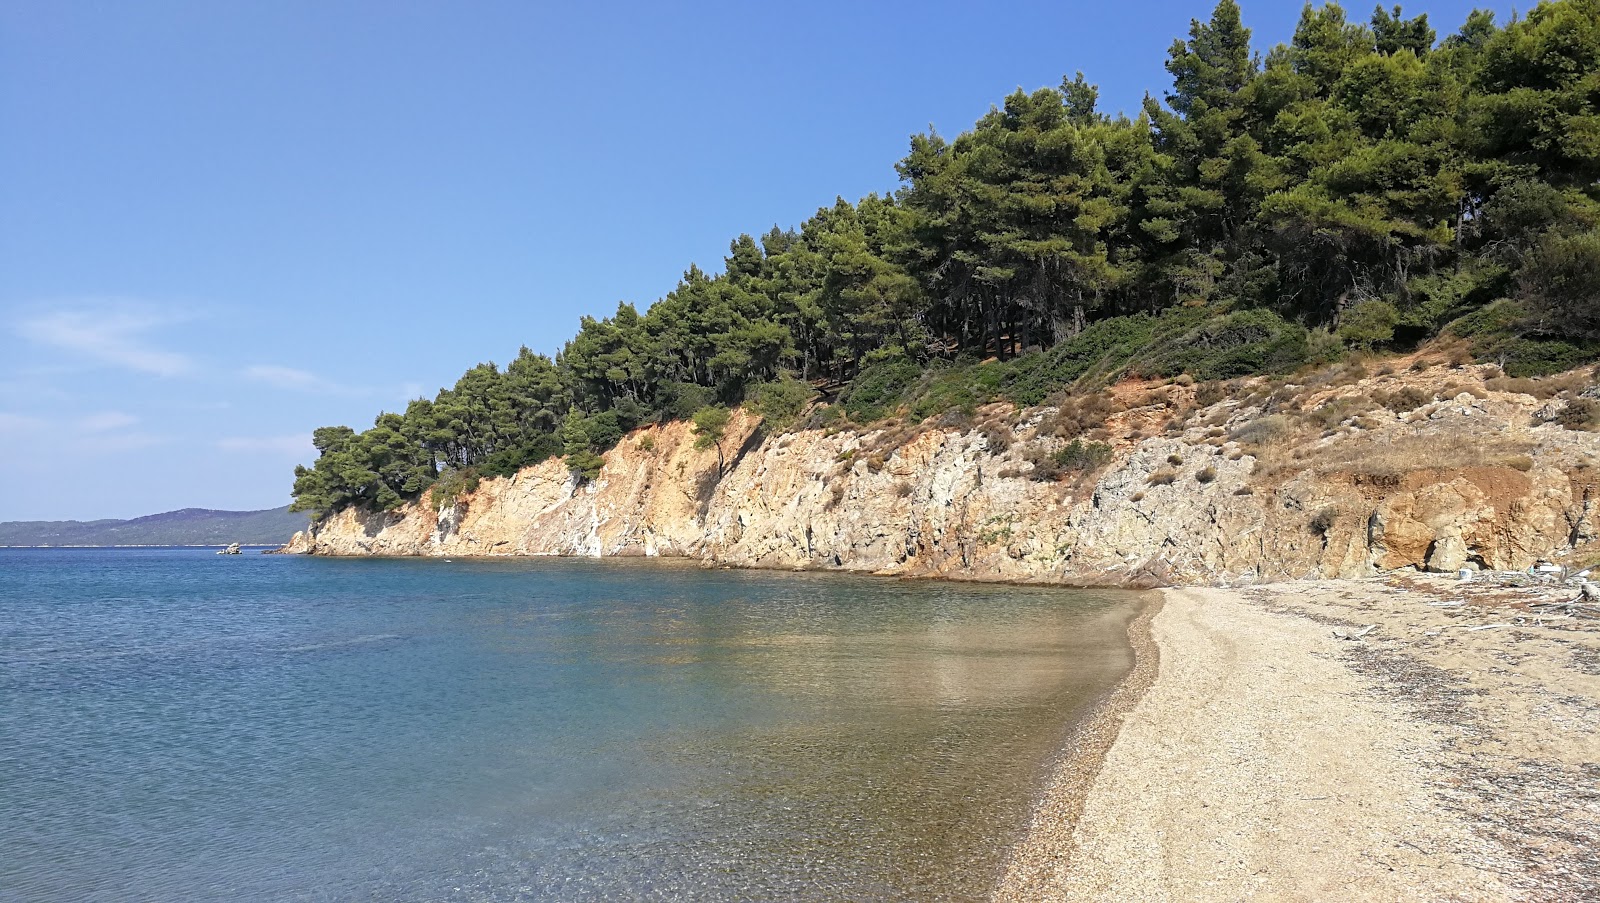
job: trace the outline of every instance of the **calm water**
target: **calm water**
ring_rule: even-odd
[[[7,900],[269,900],[972,899],[985,893],[1071,715],[1122,675],[1130,662],[1122,635],[1136,603],[1131,595],[803,574],[715,571],[663,562],[329,560],[188,550],[0,550],[0,898]]]

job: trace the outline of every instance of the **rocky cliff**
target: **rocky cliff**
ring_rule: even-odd
[[[482,483],[474,492],[440,508],[425,500],[386,514],[344,509],[297,536],[285,551],[330,555],[506,555],[685,556],[716,564],[771,568],[826,568],[971,579],[1131,584],[1368,575],[1383,569],[1525,568],[1537,559],[1585,553],[1598,533],[1594,511],[1600,478],[1600,435],[1555,422],[1594,391],[1584,377],[1566,376],[1559,395],[1480,367],[1441,367],[1291,383],[1241,382],[1207,393],[1183,384],[1126,383],[1097,396],[1092,430],[1111,456],[1084,466],[1055,454],[1084,429],[1083,412],[1043,408],[1020,412],[997,407],[935,425],[854,430],[817,427],[767,436],[754,416],[736,413],[719,450],[695,450],[691,426],[677,422],[636,431],[609,453],[599,478],[582,482],[557,459]]]

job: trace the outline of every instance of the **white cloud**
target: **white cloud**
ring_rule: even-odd
[[[63,447],[64,451],[95,454],[102,454],[120,452],[145,448],[166,443],[170,440],[165,437],[144,433],[93,433],[83,434],[68,440]]]
[[[314,457],[315,449],[308,434],[297,434],[285,436],[257,437],[229,437],[218,440],[215,444],[218,449],[229,452],[248,454],[267,454],[303,458]]]
[[[285,366],[264,364],[247,367],[241,373],[246,379],[281,389],[319,394],[361,396],[371,394],[369,389],[343,385],[323,378],[309,371]]]
[[[44,421],[34,417],[4,412],[0,412],[0,437],[9,438],[18,438],[36,433],[43,429],[47,425]]]
[[[53,454],[101,454],[144,448],[169,441],[166,437],[127,429],[138,423],[138,418],[122,412],[102,412],[65,420],[54,420],[19,414],[0,412],[0,438],[16,440],[25,438]]]
[[[324,382],[311,372],[288,367],[272,365],[255,365],[245,369],[242,374],[248,379],[281,388],[311,391],[319,388]]]
[[[17,334],[34,343],[74,352],[98,361],[164,377],[180,375],[193,369],[193,363],[187,355],[151,346],[144,335],[159,325],[173,322],[174,318],[150,312],[137,305],[115,305],[54,311],[21,320],[14,327]]]

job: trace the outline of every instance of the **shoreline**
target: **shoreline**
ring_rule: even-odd
[[[1155,656],[1140,656],[1129,678],[1091,719],[1095,727],[1073,733],[1024,838],[1012,848],[994,900],[1359,900],[1429,899],[1555,900],[1600,898],[1600,678],[1600,619],[1542,614],[1530,605],[1570,599],[1566,588],[1459,585],[1446,577],[1413,577],[1168,590],[1147,625]],[[1140,664],[1158,662],[1142,691]]]
[[[1071,867],[1073,847],[1070,827],[1079,821],[1090,790],[1119,735],[1122,721],[1157,680],[1161,661],[1160,649],[1152,635],[1152,624],[1166,604],[1165,593],[1157,591],[1128,625],[1127,634],[1135,661],[1127,674],[1068,729],[1066,740],[1035,805],[1026,834],[1009,851],[991,899],[998,903],[1018,903],[1046,898]]]

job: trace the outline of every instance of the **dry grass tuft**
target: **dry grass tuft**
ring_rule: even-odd
[[[1594,431],[1600,428],[1600,402],[1584,397],[1570,399],[1554,417],[1554,421],[1569,430]]]
[[[1532,469],[1532,460],[1528,454],[1534,447],[1532,442],[1505,440],[1490,442],[1441,442],[1439,437],[1418,435],[1394,438],[1387,441],[1358,440],[1338,443],[1316,454],[1314,465],[1319,472],[1358,474],[1376,476],[1397,476],[1421,470],[1450,470],[1471,467],[1509,467],[1520,470]]]
[[[1283,414],[1270,414],[1255,419],[1241,425],[1232,431],[1230,438],[1243,444],[1261,446],[1284,440],[1295,433],[1295,423],[1293,419]]]

